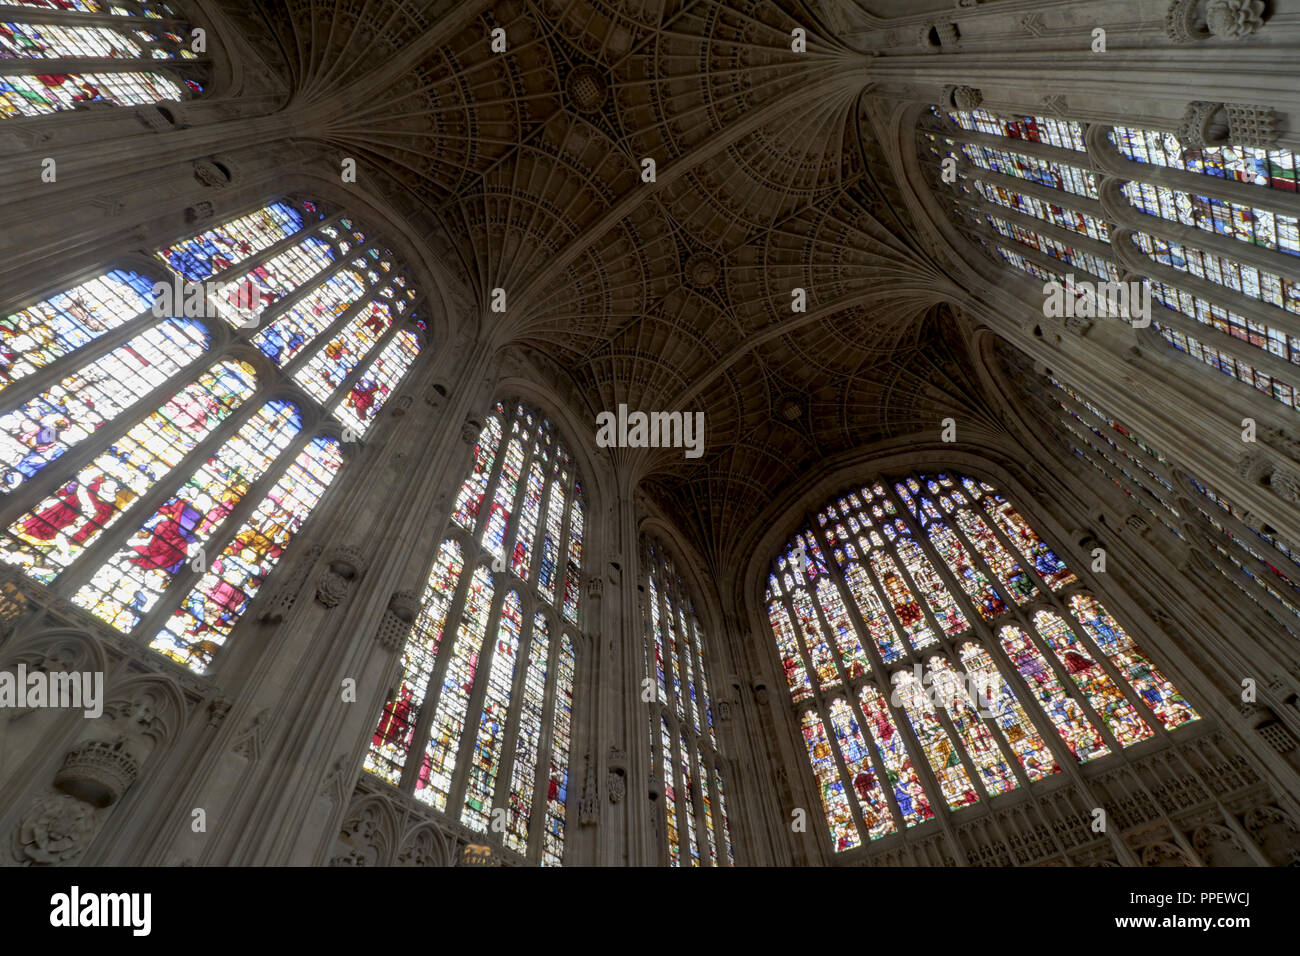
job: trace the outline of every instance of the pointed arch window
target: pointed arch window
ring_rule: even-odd
[[[664,861],[673,866],[734,865],[734,855],[724,793],[725,762],[718,750],[714,703],[710,693],[706,639],[689,592],[663,543],[652,535],[643,535],[641,545],[644,673],[654,694],[649,725],[650,780],[654,781],[663,806]]]
[[[371,774],[528,861],[549,865],[562,864],[566,831],[581,567],[582,489],[574,462],[552,423],[539,411],[520,403],[497,403],[480,430],[471,466],[453,502],[447,535],[439,547],[425,587],[422,607],[402,654],[400,676],[373,736],[363,767]],[[565,573],[572,583],[571,594],[555,589],[559,556],[569,555]]]
[[[97,104],[136,106],[189,100],[203,94],[209,83],[212,71],[205,44],[195,44],[193,28],[176,4],[144,0],[0,0],[0,119],[41,116]]]
[[[849,851],[923,823],[944,807],[948,812],[1031,787],[1075,763],[1082,764],[1178,729],[1200,718],[1157,665],[1006,497],[990,484],[971,477],[940,472],[907,476],[852,489],[828,503],[789,542],[773,565],[765,596],[773,633],[835,851]]]
[[[1300,407],[1300,283],[1296,276],[1296,258],[1300,256],[1300,197],[1296,191],[1297,156],[1290,151],[1238,145],[1191,146],[1169,132],[1120,126],[1088,128],[1078,122],[1033,116],[1006,118],[984,111],[940,111],[936,107],[921,125],[918,141],[920,160],[938,194],[950,196],[950,209],[962,229],[995,257],[1042,281],[1058,283],[1080,299],[1078,315],[1107,315],[1093,290],[1078,281],[1136,281],[1147,285],[1153,302],[1152,325],[1175,349],[1294,408]]]
[[[116,630],[197,672],[204,673],[342,467],[345,439],[362,436],[416,356],[424,332],[414,288],[388,251],[339,213],[328,214],[310,200],[279,200],[159,249],[150,260],[101,271],[59,291],[0,312],[0,470],[0,559]],[[379,302],[401,317],[372,340],[346,343],[347,370],[313,393],[295,386],[293,361],[277,361],[265,334],[303,303],[321,301],[321,290],[344,269],[359,275],[355,301],[326,314],[302,341],[320,339]],[[315,269],[284,274],[274,265],[287,249],[317,248]],[[386,353],[397,342],[406,350],[395,360]]]

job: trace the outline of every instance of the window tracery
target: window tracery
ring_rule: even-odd
[[[0,11],[0,118],[34,117],[80,108],[92,103],[135,106],[188,100],[202,95],[208,85],[211,65],[203,45],[193,43],[193,27],[172,4],[143,0],[3,0]]]
[[[1073,121],[1035,116],[1004,118],[984,110],[934,111],[919,132],[920,156],[938,192],[951,196],[952,210],[962,228],[994,256],[1040,280],[1070,288],[1077,281],[1139,281],[1151,291],[1153,326],[1175,349],[1294,408],[1300,406],[1300,281],[1293,278],[1300,249],[1300,201],[1296,196],[1296,155],[1284,150],[1237,146],[1197,146],[1181,143],[1174,133],[1121,126],[1092,129]],[[1103,306],[1085,285],[1074,292],[1092,300],[1093,315]],[[956,162],[955,174],[943,175],[945,162]]]
[[[647,689],[654,691],[649,729],[650,776],[661,792],[666,822],[666,859],[669,865],[735,865],[725,801],[723,760],[718,751],[713,700],[709,688],[705,638],[688,589],[662,542],[650,535],[643,535],[641,551],[645,677]],[[717,806],[710,798],[717,794]]]
[[[365,770],[469,828],[500,839],[506,849],[541,865],[560,865],[563,860],[569,787],[576,630],[580,584],[583,492],[575,464],[551,421],[525,404],[497,403],[479,433],[470,470],[453,501],[448,535],[440,545],[425,587],[422,607],[402,654],[398,688],[387,701],[364,763]],[[569,555],[564,572],[572,587],[558,594],[553,585],[560,554]]]
[[[120,632],[147,640],[153,649],[194,671],[204,673],[342,467],[345,430],[362,435],[417,355],[423,331],[414,289],[388,252],[340,214],[327,214],[309,200],[281,200],[158,249],[149,264],[111,269],[5,313],[0,354],[0,528],[0,558]],[[259,364],[261,354],[291,376],[299,366],[278,359],[269,331],[285,321],[286,309],[310,308],[340,269],[362,269],[354,300],[315,310],[317,325],[300,333],[303,344],[325,337],[380,301],[401,317],[368,341],[346,342],[338,351],[347,365],[298,397],[284,397],[290,378]],[[312,268],[286,274],[276,265],[283,249],[309,246],[319,251]],[[394,360],[386,351],[399,342],[405,350]]]
[[[987,482],[942,471],[852,488],[823,507],[785,547],[774,564],[764,598],[835,851],[848,851],[931,819],[937,805],[951,811],[1027,787],[1062,772],[1064,762],[1086,763],[1198,720],[1197,713],[1123,627],[1008,500]]]
[[[1153,518],[1155,524],[1199,549],[1217,570],[1230,580],[1239,593],[1261,609],[1276,624],[1294,634],[1300,634],[1300,561],[1295,548],[1265,523],[1259,521],[1202,478],[1175,467],[1163,454],[1066,384],[1050,378],[1052,403],[1044,405],[1045,414],[1055,416],[1060,426],[1058,433],[1071,453],[1087,463]]]

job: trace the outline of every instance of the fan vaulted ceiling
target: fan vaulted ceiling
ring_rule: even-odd
[[[424,209],[423,221],[438,224],[423,238],[464,286],[500,346],[523,349],[551,375],[567,377],[594,413],[623,403],[645,410],[704,410],[707,453],[690,461],[678,450],[614,450],[616,464],[639,478],[717,568],[744,543],[762,506],[794,488],[823,458],[885,438],[936,428],[939,418],[978,403],[954,322],[939,303],[955,290],[920,247],[869,128],[869,59],[836,38],[847,22],[864,30],[861,10],[852,18],[793,0],[517,0],[423,3],[412,0],[283,0],[255,5],[231,2],[231,15],[294,93],[286,109],[303,117],[293,135],[316,135],[401,192],[392,204]],[[491,315],[487,304],[495,287],[509,290],[507,315]],[[791,30],[807,29],[807,53],[791,51]],[[807,313],[792,313],[791,289],[806,289]],[[504,28],[509,52],[492,53],[491,32]],[[656,160],[656,183],[642,182],[642,158]]]

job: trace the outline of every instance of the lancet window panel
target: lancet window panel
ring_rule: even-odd
[[[650,773],[663,807],[661,861],[671,866],[735,865],[725,800],[724,770],[715,729],[715,706],[709,692],[708,643],[688,588],[661,540],[646,534],[641,543],[641,589],[643,608],[643,700],[648,693]]]
[[[402,653],[394,688],[387,698],[364,762],[365,770],[453,822],[500,843],[502,851],[541,865],[563,864],[572,748],[577,607],[555,586],[561,555],[568,555],[566,571],[580,594],[581,550],[570,545],[581,532],[582,487],[575,464],[556,428],[540,411],[521,403],[497,402],[480,429],[467,475],[460,484],[424,589],[422,605]]]
[[[0,4],[0,120],[42,116],[102,104],[129,107],[190,100],[205,94],[213,68],[207,50],[216,39],[204,34],[198,43],[194,29],[175,4],[132,0],[3,0]]]
[[[986,482],[949,471],[879,481],[847,490],[809,518],[775,558],[765,594],[769,622],[834,851],[848,852],[963,808],[1055,778],[1069,765],[1085,764],[1193,723],[1201,718],[1164,672],[1006,496]]]
[[[0,559],[95,618],[195,672],[205,673],[344,466],[344,447],[365,432],[418,355],[426,331],[414,286],[390,251],[366,237],[352,220],[300,197],[275,201],[163,246],[150,256],[108,265],[33,299],[0,308]],[[344,266],[357,273],[356,306],[323,315],[304,342],[325,336],[373,302],[383,301],[400,320],[368,343],[349,344],[347,373],[316,378],[330,388],[296,389],[292,362],[279,363],[269,336],[300,303],[322,302],[321,291]],[[272,264],[284,250],[308,246],[318,250],[316,269],[282,274]],[[408,350],[390,361],[382,351],[397,342]]]
[[[1043,406],[1045,418],[1056,417],[1063,446],[1129,495],[1134,502],[1156,502],[1160,512],[1147,510],[1164,527],[1192,545],[1273,623],[1294,635],[1300,633],[1300,554],[1268,524],[1254,517],[1202,478],[1175,468],[1161,452],[1064,383],[1049,377],[1053,402]],[[1109,456],[1097,452],[1107,447],[1114,452]]]
[[[944,196],[960,227],[997,259],[1039,280],[1071,290],[1077,315],[1094,318],[1114,313],[1087,282],[1131,280],[1145,284],[1151,295],[1153,327],[1178,351],[1293,408],[1300,407],[1300,287],[1294,262],[1300,254],[1300,200],[1295,195],[1296,154],[1283,150],[1236,146],[1188,146],[1170,132],[1118,126],[1089,131],[1083,123],[1047,117],[999,117],[985,110],[944,111],[934,108],[918,130],[918,156],[938,195]]]

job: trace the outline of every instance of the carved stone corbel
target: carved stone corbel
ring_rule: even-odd
[[[1272,463],[1266,455],[1259,451],[1251,451],[1240,456],[1236,463],[1236,472],[1251,483],[1262,484],[1272,471]]]
[[[616,804],[621,803],[626,794],[626,776],[627,762],[626,751],[615,746],[611,746],[608,753],[608,783],[610,802]]]
[[[1300,474],[1285,468],[1276,468],[1270,476],[1270,486],[1274,493],[1286,501],[1295,504],[1300,504]]]
[[[104,808],[116,803],[137,778],[139,771],[139,763],[126,747],[125,739],[111,740],[88,740],[76,746],[66,755],[64,764],[54,779],[54,787],[96,808]]]
[[[1186,43],[1206,40],[1212,37],[1225,40],[1243,40],[1259,31],[1266,19],[1264,0],[1174,0],[1167,11],[1165,20],[1167,36],[1175,43]]]
[[[1177,131],[1177,136],[1182,146],[1196,148],[1212,146],[1234,145],[1265,149],[1273,147],[1277,143],[1279,116],[1273,109],[1263,105],[1194,101],[1189,104]]]
[[[963,85],[951,85],[944,88],[944,101],[953,108],[965,111],[977,109],[982,104],[982,93],[979,89]]]
[[[184,216],[186,223],[191,224],[212,218],[215,212],[213,204],[207,201],[200,201],[188,207],[184,211]]]
[[[360,549],[350,546],[346,546],[334,550],[317,580],[316,600],[326,608],[335,608],[346,596],[353,582],[359,578],[365,569],[365,563]]]
[[[1090,320],[1086,318],[1075,316],[1066,316],[1062,320],[1065,329],[1076,336],[1085,337],[1092,328],[1094,323]]]
[[[395,651],[403,646],[410,634],[415,620],[419,612],[419,594],[413,590],[404,590],[393,593],[376,634],[376,640],[385,650]]]

